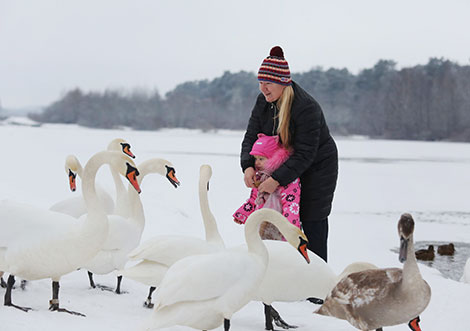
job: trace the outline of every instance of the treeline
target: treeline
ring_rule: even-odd
[[[313,69],[308,72],[293,74],[293,79],[314,96],[323,107],[331,132],[338,135],[365,135],[377,138],[470,141],[470,66],[462,66],[447,60],[432,58],[427,64],[397,70],[395,62],[381,59],[372,69],[366,69],[355,75],[344,69]],[[79,89],[70,91],[39,114],[30,114],[31,118],[39,122],[56,123],[74,123],[88,127],[111,128],[122,126],[146,130],[177,127],[204,129],[245,129],[253,105],[258,92],[258,84],[255,73],[242,72],[236,73],[226,72],[216,79],[183,83],[162,97],[156,92],[136,91],[132,92],[112,91],[85,93]]]

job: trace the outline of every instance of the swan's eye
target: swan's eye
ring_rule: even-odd
[[[69,170],[69,177],[73,178],[74,180],[76,178],[76,174],[70,169]]]

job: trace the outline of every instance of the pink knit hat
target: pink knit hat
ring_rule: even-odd
[[[258,138],[253,145],[250,155],[259,155],[264,156],[269,159],[273,156],[276,151],[280,148],[279,141],[279,136],[268,136],[259,132]]]

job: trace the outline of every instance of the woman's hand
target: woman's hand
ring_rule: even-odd
[[[258,190],[260,192],[265,192],[270,194],[274,192],[277,188],[279,186],[279,182],[278,182],[274,179],[271,177],[267,179],[259,185]]]
[[[244,180],[246,187],[251,188],[255,188],[256,173],[254,168],[252,167],[248,167],[250,168],[245,169],[244,174]]]

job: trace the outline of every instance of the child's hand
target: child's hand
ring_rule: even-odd
[[[241,221],[235,218],[232,220],[236,223],[241,225],[242,224],[243,224]]]
[[[246,187],[251,188],[255,188],[255,185],[254,185],[256,178],[256,172],[254,168],[252,167],[248,167],[250,168],[245,169],[244,174],[244,180]]]

